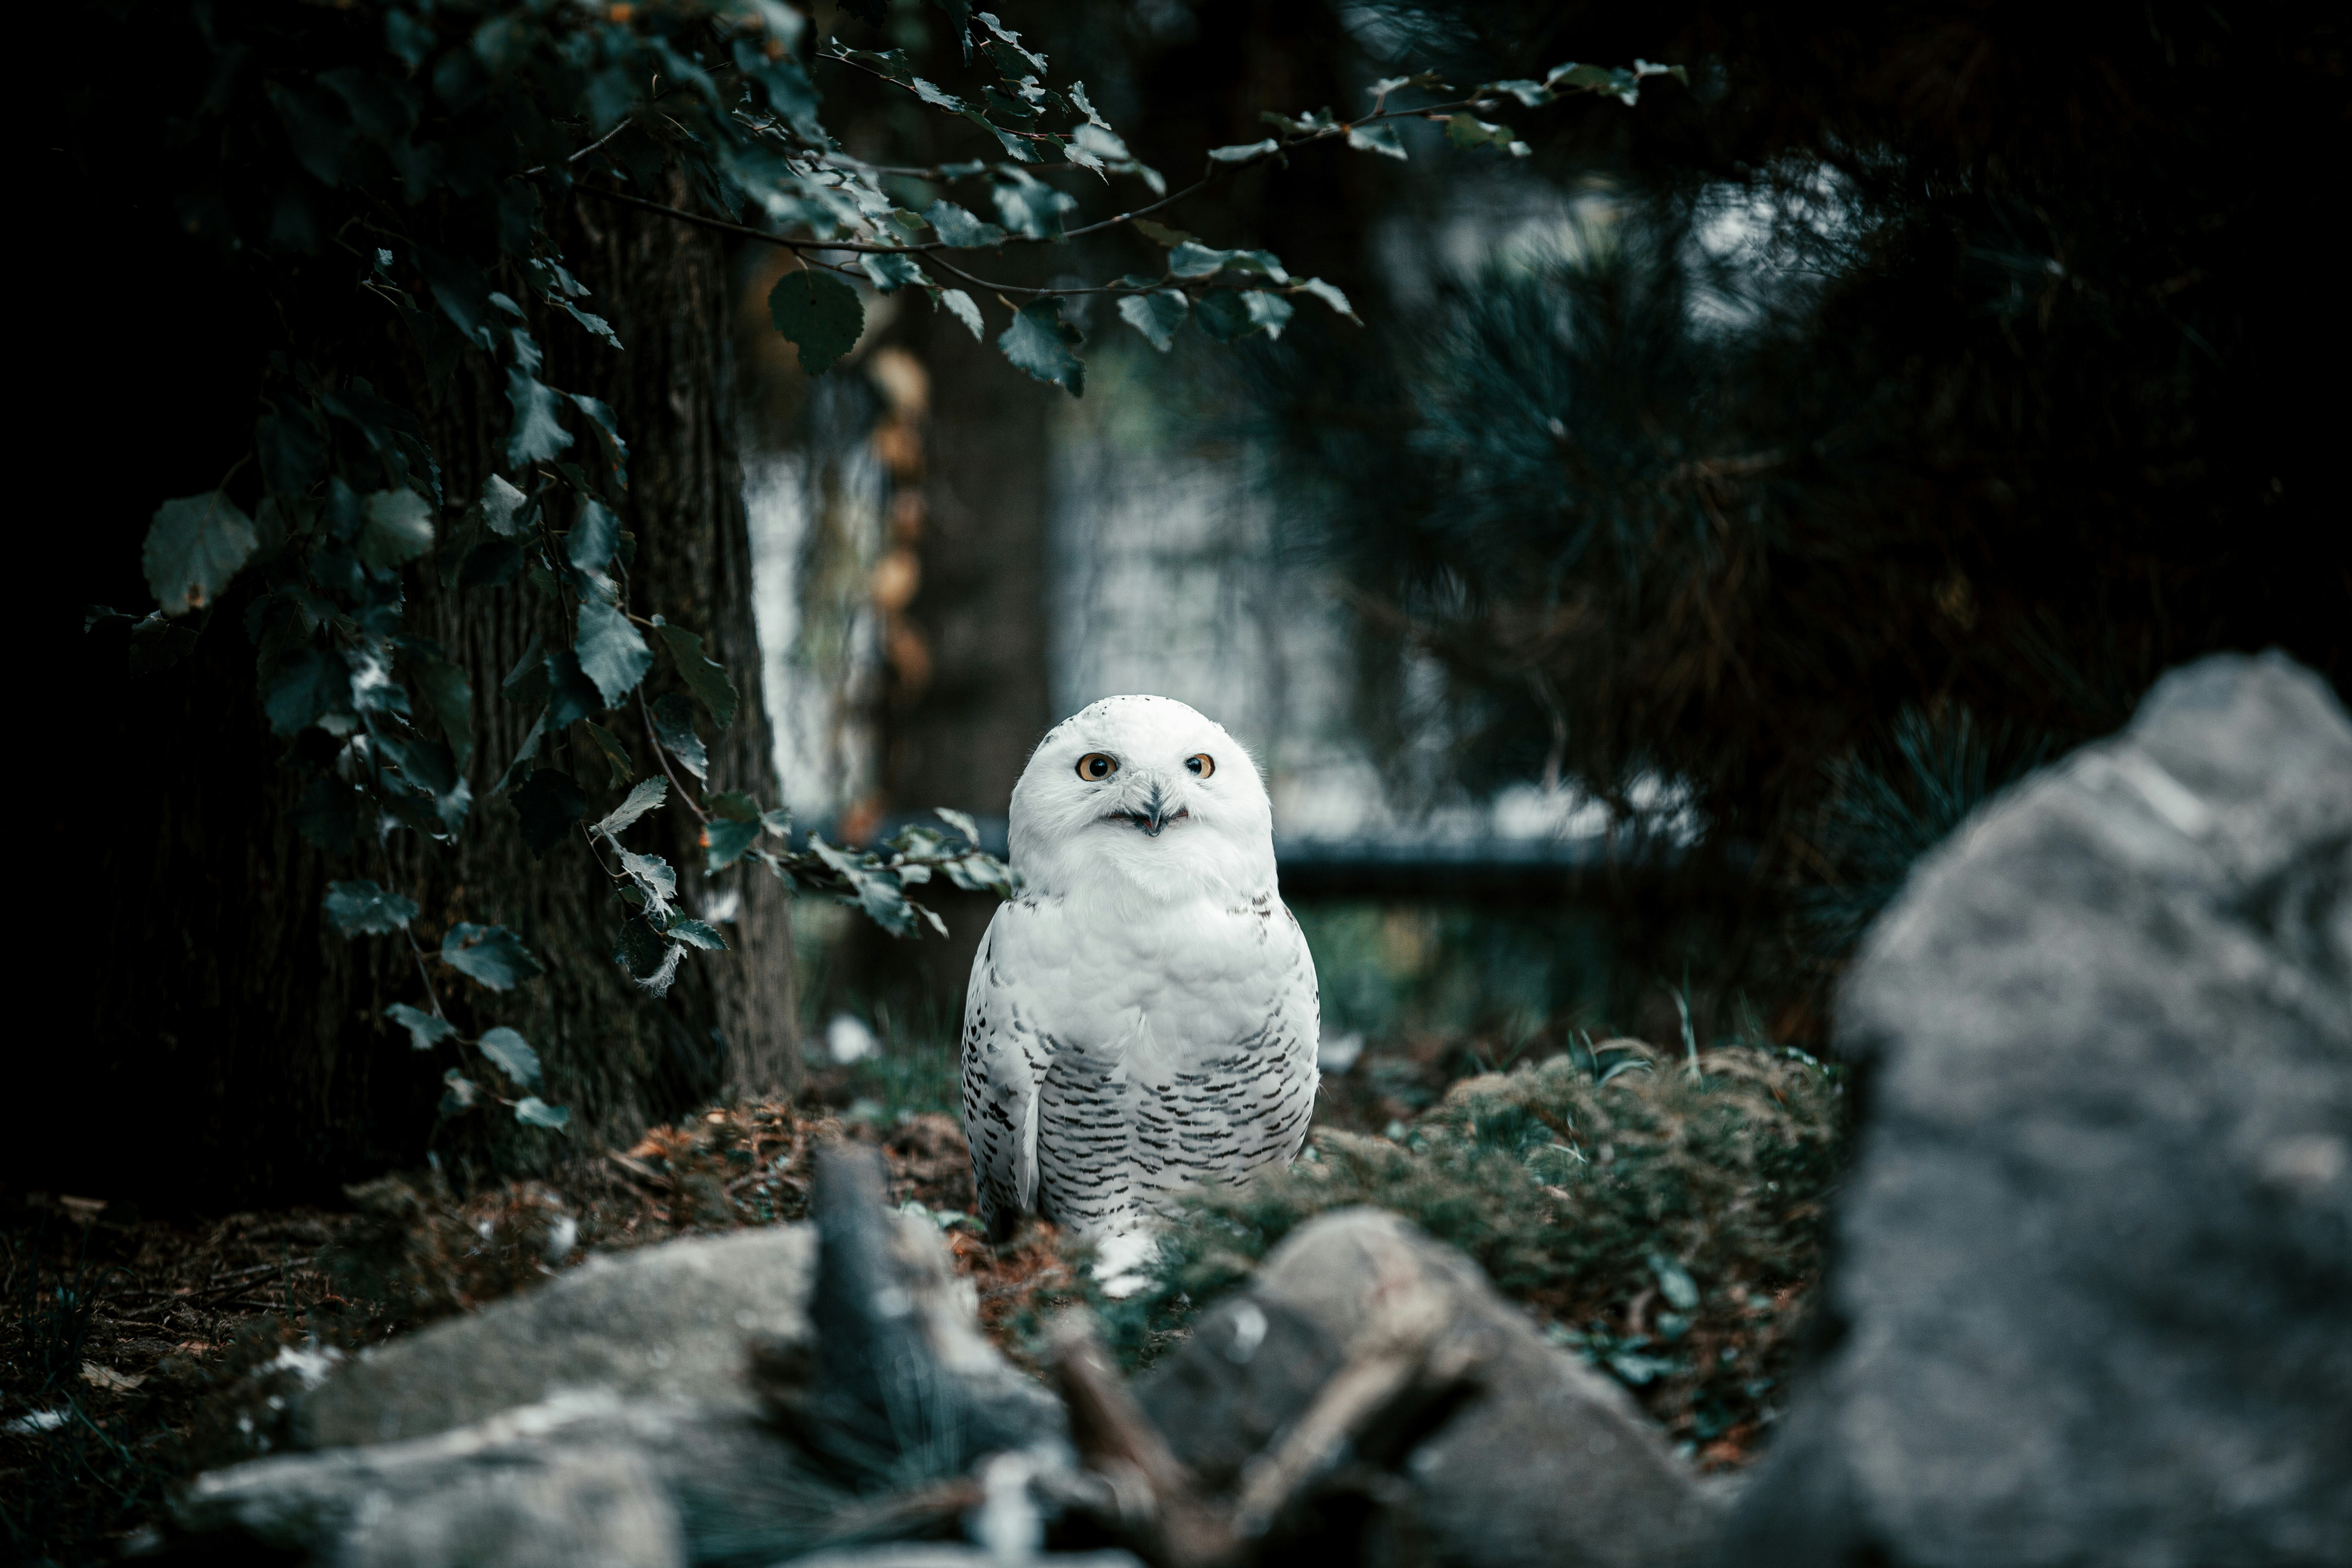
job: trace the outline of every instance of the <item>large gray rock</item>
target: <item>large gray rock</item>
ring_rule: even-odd
[[[951,1528],[965,1502],[901,1498],[903,1519],[872,1497],[877,1468],[901,1467],[887,1489],[919,1493],[947,1460],[943,1441],[1029,1448],[1041,1462],[1066,1451],[1060,1404],[1013,1368],[978,1331],[971,1285],[957,1277],[934,1225],[881,1208],[877,1173],[855,1154],[828,1156],[820,1168],[825,1268],[820,1276],[818,1225],[675,1241],[592,1261],[527,1293],[431,1328],[352,1363],[306,1398],[297,1416],[311,1449],[203,1474],[173,1505],[177,1532],[201,1542],[299,1552],[351,1568],[468,1568],[472,1563],[603,1563],[623,1568],[780,1560],[831,1542]],[[834,1387],[870,1347],[860,1313],[887,1321],[889,1359],[920,1397],[885,1412],[904,1426],[859,1433],[809,1409],[807,1389]],[[927,1424],[953,1413],[953,1435]]]
[[[2095,1563],[2159,1568],[2352,1562],[2352,723],[2322,681],[2278,657],[2211,658],[2165,679],[2124,734],[2081,751],[1982,812],[1925,866],[1870,936],[1839,1006],[1843,1049],[1867,1064],[1858,1161],[1840,1216],[1828,1301],[1842,1336],[1746,1497],[1721,1561],[1738,1565],[1880,1563],[2018,1568]]]
[[[470,1469],[447,1487],[406,1507],[382,1507],[357,1522],[337,1556],[337,1568],[688,1568],[685,1534],[675,1507],[644,1455],[633,1449],[589,1447],[539,1455],[524,1466]]]
[[[1366,1436],[1393,1447],[1397,1476],[1374,1490],[1380,1500],[1366,1545],[1368,1560],[1511,1568],[1663,1568],[1689,1560],[1716,1521],[1715,1509],[1622,1389],[1544,1342],[1519,1310],[1497,1295],[1475,1263],[1387,1212],[1352,1208],[1319,1217],[1283,1241],[1244,1289],[1204,1314],[1192,1338],[1138,1387],[1139,1402],[1178,1457],[1211,1489],[1230,1489],[1244,1479],[1244,1465],[1294,1426],[1340,1368],[1396,1331],[1394,1303],[1415,1298],[1414,1314],[1437,1321],[1431,1360],[1471,1366],[1467,1395],[1423,1410],[1405,1430]]]
[[[305,1398],[296,1413],[297,1438],[309,1447],[391,1442],[442,1432],[572,1391],[604,1390],[626,1397],[693,1401],[747,1413],[757,1405],[743,1374],[746,1336],[792,1342],[810,1337],[807,1310],[817,1259],[814,1227],[799,1224],[676,1240],[624,1253],[598,1256],[536,1289],[393,1342],[361,1357]]]
[[[758,1490],[789,1458],[784,1446],[752,1418],[676,1402],[625,1404],[609,1391],[568,1394],[464,1427],[418,1439],[261,1459],[200,1475],[174,1506],[175,1525],[195,1538],[233,1536],[247,1546],[310,1553],[336,1562],[439,1568],[501,1562],[595,1562],[656,1568],[686,1561],[678,1498]],[[536,1535],[553,1556],[500,1557],[502,1546]]]

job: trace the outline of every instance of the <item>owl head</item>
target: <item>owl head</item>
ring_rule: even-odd
[[[1136,694],[1102,699],[1055,726],[1035,748],[1012,795],[1010,816],[1010,858],[1029,889],[1045,895],[1097,894],[1159,902],[1203,896],[1246,900],[1275,886],[1270,801],[1253,758],[1223,728],[1181,701]]]

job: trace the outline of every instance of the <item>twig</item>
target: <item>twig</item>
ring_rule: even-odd
[[[1234,1542],[1231,1525],[1207,1505],[1192,1473],[1176,1458],[1107,1357],[1083,1313],[1073,1310],[1057,1319],[1050,1333],[1053,1371],[1069,1412],[1071,1440],[1084,1464],[1105,1479],[1120,1510],[1118,1523],[1139,1534],[1150,1558],[1168,1568],[1203,1568],[1231,1560]],[[1144,1518],[1128,1518],[1129,1500],[1141,1502]]]
[[[674,1184],[644,1164],[626,1155],[614,1152],[607,1151],[606,1158],[625,1172],[667,1190]]]

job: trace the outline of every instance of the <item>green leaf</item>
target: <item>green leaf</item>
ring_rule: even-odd
[[[608,405],[588,395],[572,392],[569,396],[573,405],[589,416],[590,427],[612,468],[625,486],[626,481],[627,446],[620,436],[617,417]],[[572,313],[584,321],[594,322],[598,318],[584,316],[575,310]],[[617,340],[614,340],[614,347],[619,347]]]
[[[541,857],[566,836],[571,826],[583,817],[589,803],[586,794],[568,773],[554,768],[538,768],[510,797],[520,816],[523,839],[535,857]]]
[[[983,49],[999,70],[1010,79],[1018,81],[1023,76],[1033,75],[1043,79],[1047,72],[1046,58],[1021,45],[1021,35],[1004,28],[993,14],[981,13],[978,17],[993,39],[983,44]]]
[[[968,814],[953,808],[934,807],[934,815],[958,831],[972,847],[978,847],[982,840],[975,820]]]
[[[405,1004],[394,1004],[386,1009],[385,1016],[392,1018],[408,1030],[414,1049],[428,1050],[440,1040],[457,1035],[456,1027],[439,1016]]]
[[[1328,107],[1295,116],[1285,115],[1273,110],[1262,110],[1258,117],[1261,122],[1274,125],[1290,136],[1304,137],[1336,129],[1339,123]]]
[[[1015,367],[1039,380],[1062,386],[1075,396],[1083,395],[1084,364],[1072,351],[1085,340],[1075,326],[1060,320],[1058,301],[1047,299],[1025,306],[1017,312],[1009,329],[997,339],[997,346]]]
[[[874,921],[894,935],[904,936],[913,931],[917,916],[915,909],[905,897],[899,879],[879,864],[873,855],[829,846],[820,837],[811,836],[810,851],[844,879],[859,906]]]
[[[612,840],[646,814],[661,805],[667,799],[667,780],[656,777],[646,779],[637,784],[620,805],[591,827],[590,833]]]
[[[436,536],[432,504],[410,489],[380,490],[367,496],[364,508],[365,522],[352,548],[364,564],[383,571],[421,556],[431,549]]]
[[[1122,140],[1107,127],[1087,122],[1076,127],[1068,154],[1072,162],[1077,163],[1083,154],[1101,163],[1117,163],[1123,169],[1132,161],[1132,154]]]
[[[1448,140],[1456,147],[1467,149],[1488,144],[1508,145],[1515,138],[1507,127],[1483,121],[1466,112],[1460,112],[1450,117],[1445,122]]]
[[[546,731],[547,715],[543,710],[534,720],[509,764],[491,789],[493,795],[506,792],[522,776],[527,764],[535,760]]]
[[[1297,285],[1297,291],[1306,293],[1318,299],[1336,312],[1349,321],[1360,323],[1344,292],[1336,286],[1318,279],[1309,279]]]
[[[523,511],[527,500],[525,493],[494,472],[486,479],[478,505],[483,521],[495,533],[503,538],[512,539],[523,536],[527,531]]]
[[[960,113],[965,107],[963,101],[919,77],[912,77],[908,84],[923,102],[953,113]]]
[[[1166,247],[1172,247],[1193,241],[1195,237],[1187,231],[1165,226],[1150,219],[1138,218],[1131,220],[1132,226],[1148,238]]]
[[[862,268],[880,293],[887,295],[909,285],[927,286],[929,280],[911,256],[875,252],[862,257]]]
[[[1212,162],[1226,163],[1243,163],[1251,162],[1279,152],[1279,142],[1270,138],[1254,143],[1229,145],[1211,150],[1207,155]]]
[[[467,676],[459,667],[432,652],[410,651],[411,677],[438,726],[459,770],[468,765],[473,747],[472,717],[472,692]]]
[[[747,821],[715,816],[706,824],[703,837],[706,849],[706,874],[715,873],[740,859],[758,838],[762,826],[756,818]]]
[[[852,286],[830,274],[806,268],[787,272],[770,291],[768,300],[772,322],[781,334],[797,346],[800,364],[810,374],[824,374],[854,348],[864,329],[864,308]]]
[[[255,550],[257,538],[253,521],[218,490],[205,494],[167,500],[155,512],[142,549],[142,566],[150,587],[165,615],[174,616],[203,607],[217,598]]]
[[[528,332],[517,327],[509,334],[516,360],[509,374],[506,395],[515,415],[506,451],[508,466],[517,468],[555,457],[572,444],[573,438],[556,418],[562,401],[556,393],[535,379],[542,356]]]
[[[1631,1351],[1620,1351],[1607,1356],[1607,1363],[1622,1381],[1634,1386],[1642,1386],[1663,1375],[1673,1375],[1678,1369],[1678,1363],[1671,1359],[1653,1356]]]
[[[1394,127],[1386,123],[1378,123],[1367,126],[1351,126],[1347,134],[1348,145],[1355,150],[1373,153],[1400,160],[1407,159],[1407,153],[1398,137]]]
[[[173,666],[193,651],[199,640],[198,631],[186,625],[166,620],[161,612],[153,612],[131,626],[125,661],[129,673],[135,678]]]
[[[257,425],[257,446],[267,487],[274,493],[288,498],[302,496],[324,473],[325,445],[310,411],[299,406],[287,413],[262,416]]]
[[[656,973],[664,963],[669,946],[652,927],[640,918],[632,917],[625,922],[618,936],[613,957],[615,964],[634,979],[642,979]]]
[[[512,932],[502,927],[460,922],[453,925],[444,940],[440,956],[448,964],[492,990],[509,990],[519,981],[542,974],[545,969]]]
[[[1189,241],[1177,246],[1169,258],[1169,271],[1171,277],[1189,279],[1209,278],[1227,270],[1262,275],[1276,282],[1288,282],[1288,275],[1278,259],[1270,252],[1260,250],[1219,250]]]
[[[755,797],[746,792],[730,791],[712,794],[707,798],[706,806],[714,816],[736,821],[757,821],[761,816],[761,809]]]
[[[692,726],[693,706],[683,694],[667,693],[652,704],[651,710],[656,742],[668,752],[698,780],[708,780],[708,754],[704,743]]]
[[[698,702],[709,712],[719,729],[724,731],[730,722],[738,702],[738,694],[723,668],[705,656],[701,637],[655,617],[656,634],[670,655],[677,671]]]
[[[438,1108],[443,1116],[453,1115],[470,1108],[480,1098],[481,1089],[454,1068],[445,1073],[443,1080],[446,1091]]]
[[[350,671],[342,661],[314,647],[305,647],[262,672],[263,703],[274,734],[291,736],[330,713],[351,711]]]
[[[619,520],[612,511],[593,500],[583,500],[574,525],[566,537],[566,558],[572,566],[583,573],[601,575],[612,560],[619,543]]]
[[[581,669],[593,682],[606,707],[615,704],[641,681],[653,664],[653,653],[641,635],[619,609],[594,600],[583,600],[577,612],[575,649]]]
[[[541,1064],[539,1057],[521,1034],[510,1027],[498,1026],[488,1030],[479,1039],[478,1047],[509,1079],[524,1087],[536,1087],[541,1074]]]
[[[614,733],[592,721],[581,721],[582,727],[600,752],[609,769],[611,786],[616,788],[628,784],[636,775],[634,764],[624,744]]]
[[[544,709],[549,698],[551,684],[540,636],[534,633],[516,664],[501,685],[501,694],[505,700],[530,710]]]
[[[385,889],[371,880],[331,882],[323,907],[328,918],[344,936],[388,933],[406,927],[419,910],[415,901]]]
[[[1474,89],[1471,96],[1480,100],[1507,93],[1527,107],[1538,107],[1550,100],[1552,94],[1541,82],[1521,79],[1486,83]]]
[[[1227,343],[1262,331],[1277,338],[1294,311],[1288,300],[1277,295],[1254,290],[1216,289],[1207,292],[1195,303],[1194,319],[1202,331],[1214,341]]]
[[[961,289],[947,289],[939,291],[939,301],[979,340],[984,335],[984,322],[978,308],[968,293]]]
[[[670,903],[677,894],[676,873],[664,858],[642,855],[625,849],[617,849],[624,869],[633,879],[654,913],[667,920],[669,914]]]
[[[940,869],[955,886],[968,891],[987,891],[1003,900],[1013,898],[1019,889],[1019,879],[1003,862],[976,849],[972,852],[943,864]]]
[[[704,951],[729,951],[728,945],[721,935],[711,926],[698,920],[682,919],[672,922],[666,933],[670,939]]]
[[[923,216],[942,242],[955,247],[980,247],[999,245],[1006,237],[1006,229],[997,225],[981,220],[961,205],[943,200],[933,201]]]
[[[548,1104],[535,1096],[527,1096],[515,1105],[515,1117],[520,1123],[562,1131],[567,1131],[571,1118],[569,1108]]]
[[[1662,1294],[1670,1305],[1680,1311],[1688,1311],[1699,1304],[1700,1291],[1687,1270],[1677,1261],[1660,1253],[1650,1253],[1646,1258],[1649,1268],[1658,1281]]]
[[[1167,289],[1146,293],[1120,298],[1118,308],[1120,318],[1148,339],[1155,348],[1164,353],[1171,347],[1173,334],[1183,323],[1191,309],[1191,302],[1182,292]]]
[[[992,173],[992,196],[1005,227],[1032,239],[1059,238],[1063,216],[1077,207],[1076,199],[1023,171],[1006,167]]]
[[[605,706],[599,688],[584,672],[575,650],[564,648],[548,656],[544,663],[549,688],[546,719],[549,729],[559,731],[572,722],[602,710]]]

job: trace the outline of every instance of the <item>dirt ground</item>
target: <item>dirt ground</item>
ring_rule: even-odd
[[[199,1470],[271,1451],[286,1438],[281,1418],[317,1356],[350,1352],[533,1285],[597,1253],[805,1216],[816,1148],[839,1138],[876,1143],[887,1156],[892,1203],[919,1208],[939,1224],[960,1272],[974,1282],[982,1325],[1012,1358],[1034,1369],[1038,1330],[1052,1309],[1083,1296],[1076,1266],[1051,1226],[1035,1222],[1002,1247],[979,1234],[967,1148],[954,1118],[933,1110],[887,1113],[820,1070],[803,1100],[714,1108],[654,1131],[631,1148],[588,1154],[549,1176],[457,1194],[430,1173],[396,1173],[349,1190],[348,1208],[294,1207],[194,1219],[150,1217],[71,1194],[0,1191],[0,1531],[13,1562],[76,1563],[108,1560],[152,1535],[170,1487]],[[1415,1116],[1460,1069],[1445,1051],[1434,1047],[1328,1085],[1318,1124],[1374,1131]],[[1700,1457],[1712,1468],[1745,1463],[1752,1435],[1741,1431]]]
[[[459,1197],[427,1175],[390,1176],[352,1190],[352,1208],[294,1207],[198,1219],[145,1217],[95,1199],[37,1191],[0,1191],[0,1521],[9,1561],[77,1563],[110,1559],[157,1517],[170,1484],[197,1470],[273,1447],[270,1423],[307,1355],[357,1348],[513,1292],[604,1251],[804,1216],[815,1147],[843,1137],[878,1143],[888,1161],[893,1202],[918,1205],[941,1221],[959,1268],[975,1279],[984,1321],[998,1326],[1069,1277],[1049,1226],[1035,1226],[1005,1249],[989,1248],[960,1216],[973,1205],[967,1149],[952,1118],[927,1112],[886,1128],[842,1120],[824,1104],[780,1102],[716,1109],[650,1133],[635,1147],[581,1160],[544,1181],[516,1182]]]

